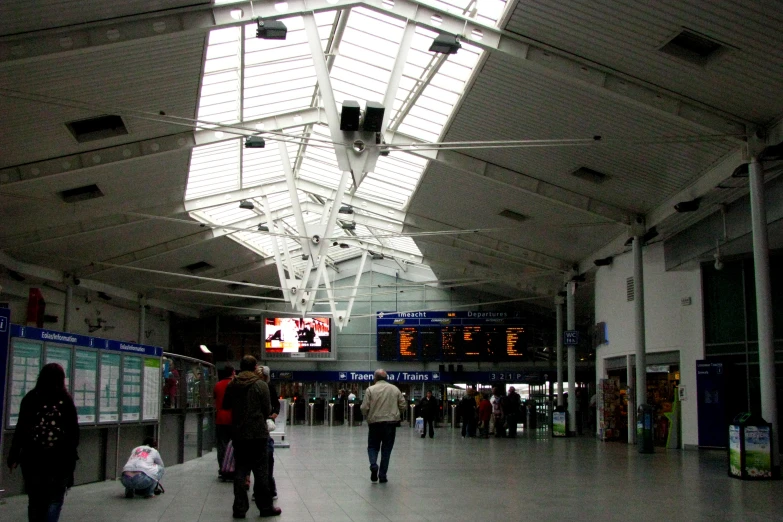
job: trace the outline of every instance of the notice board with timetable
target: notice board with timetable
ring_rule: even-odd
[[[43,364],[56,363],[63,367],[66,375],[66,386],[74,401],[79,425],[150,422],[159,421],[162,382],[161,369],[162,348],[151,346],[10,324],[10,334],[7,379],[3,389],[7,396],[4,420],[6,428],[16,427],[22,398],[34,387]]]

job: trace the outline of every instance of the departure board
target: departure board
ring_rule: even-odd
[[[515,360],[524,361],[528,356],[525,329],[520,317],[501,312],[379,312],[377,316],[377,356],[380,361],[477,361],[499,362]]]

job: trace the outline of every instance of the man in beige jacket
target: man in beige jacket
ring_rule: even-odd
[[[387,470],[396,435],[396,429],[400,422],[401,413],[405,411],[407,405],[402,393],[398,388],[387,381],[387,373],[382,369],[377,369],[374,375],[374,384],[366,390],[361,407],[361,411],[366,418],[369,426],[368,441],[368,452],[371,474],[371,482],[387,483]],[[377,463],[379,451],[381,455],[380,468]]]

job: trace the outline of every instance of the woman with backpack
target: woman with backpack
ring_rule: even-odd
[[[75,464],[78,459],[77,448],[79,441],[79,429],[75,405],[65,386],[65,372],[59,364],[51,363],[44,366],[40,371],[35,388],[25,395],[20,406],[20,411],[7,462],[11,472],[20,464],[28,498],[28,521],[56,522],[59,518],[67,488],[73,486]]]

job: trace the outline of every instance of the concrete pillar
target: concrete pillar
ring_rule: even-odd
[[[576,365],[576,345],[569,345],[567,349],[568,359],[568,383],[569,387],[568,406],[568,427],[570,435],[576,435],[576,387],[575,383]],[[567,283],[567,295],[566,299],[567,311],[567,330],[575,330],[575,298],[576,284],[573,280]]]
[[[72,314],[73,289],[71,285],[67,285],[66,288],[64,308],[63,319],[63,332],[71,332]]]
[[[636,235],[633,240],[634,296],[635,349],[636,377],[635,381],[636,401],[635,407],[647,403],[646,396],[646,356],[645,333],[644,302],[643,257],[643,240],[640,235]]]
[[[636,407],[634,393],[635,388],[634,383],[633,356],[629,354],[626,357],[626,380],[628,387],[626,396],[628,401],[627,422],[627,438],[629,444],[635,444],[636,440]]]
[[[761,412],[763,419],[772,425],[772,462],[773,474],[778,476],[780,471],[780,461],[778,443],[778,418],[776,388],[776,375],[773,339],[773,321],[769,261],[769,250],[765,198],[764,176],[762,164],[754,157],[749,165],[749,177],[754,265],[759,361]]]
[[[556,312],[556,333],[557,347],[556,351],[557,363],[557,406],[563,406],[563,352],[563,299],[560,295],[555,298]]]

